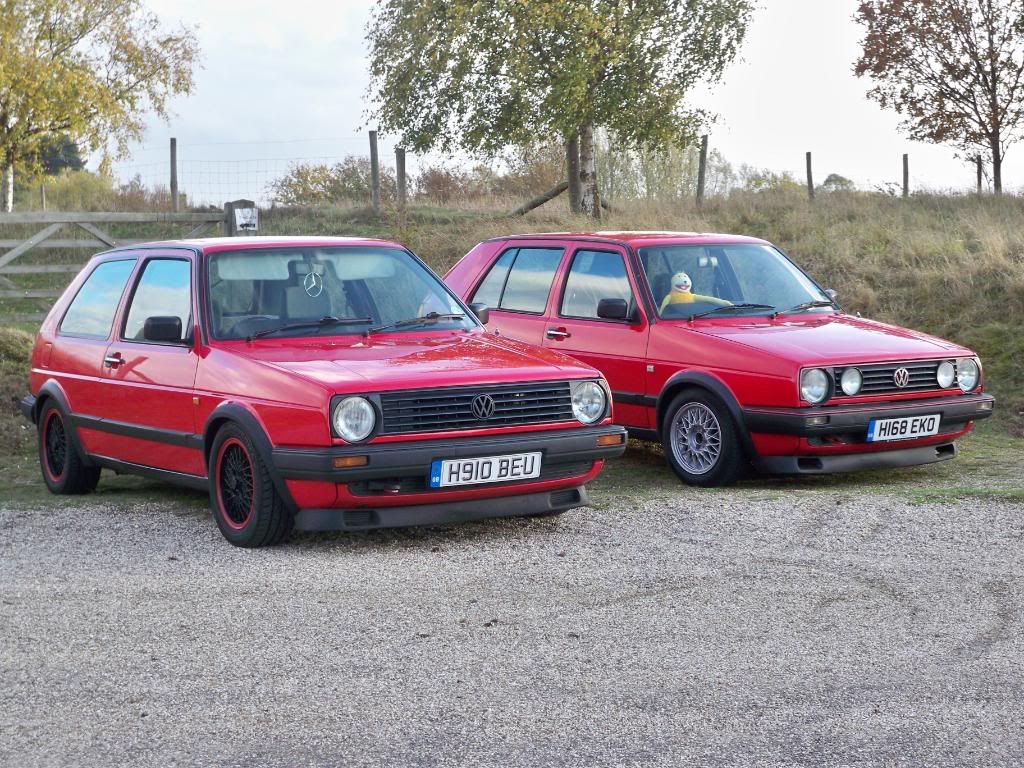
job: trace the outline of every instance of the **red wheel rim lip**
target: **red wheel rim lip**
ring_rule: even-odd
[[[228,527],[237,531],[243,530],[249,523],[253,517],[255,502],[255,473],[251,457],[244,443],[239,439],[232,437],[224,441],[218,452],[215,468],[215,482],[218,506],[218,512],[221,518]],[[245,518],[240,522],[236,522],[227,514],[222,491],[222,461],[225,453],[231,446],[236,446],[241,450],[249,464],[253,477],[253,492],[250,497],[249,509]]]
[[[44,472],[49,480],[53,483],[59,483],[67,470],[67,460],[66,456],[68,448],[67,441],[67,432],[65,427],[65,466],[59,474],[54,474],[50,466],[50,460],[48,444],[48,435],[50,426],[54,419],[58,420],[63,428],[63,420],[60,414],[55,410],[50,410],[44,422],[42,433],[42,464]]]

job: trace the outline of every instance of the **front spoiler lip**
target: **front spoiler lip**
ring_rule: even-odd
[[[942,426],[962,424],[990,417],[993,413],[995,399],[990,394],[980,394],[880,404],[870,403],[846,406],[797,408],[745,409],[743,415],[747,430],[752,433],[784,434],[806,437],[846,433],[867,430],[870,420],[878,418],[896,418],[932,414],[940,414]],[[807,425],[807,418],[828,415],[828,423],[821,425]],[[984,403],[993,403],[993,408],[980,411],[979,406]]]
[[[293,480],[307,480],[346,483],[408,475],[426,475],[433,460],[481,457],[505,453],[542,452],[545,464],[594,461],[622,456],[626,447],[626,430],[618,424],[553,431],[479,437],[331,447],[315,449],[275,448],[272,452],[274,466],[283,478]],[[334,469],[334,458],[363,455],[369,457],[367,466],[347,469]],[[609,447],[598,447],[595,439],[605,435],[622,435],[622,443]]]
[[[956,456],[957,449],[953,442],[937,445],[872,452],[818,456],[765,456],[755,458],[752,463],[757,470],[766,474],[824,474],[918,466],[950,460]]]

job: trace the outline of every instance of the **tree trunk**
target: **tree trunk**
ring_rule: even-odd
[[[993,190],[994,194],[999,195],[1002,193],[1002,182],[1001,171],[1003,158],[1001,151],[1001,142],[999,136],[995,136],[990,141],[992,156],[992,174]]]
[[[587,123],[580,129],[580,177],[582,189],[581,206],[583,213],[595,219],[601,219],[601,209],[596,170],[596,161],[594,141],[594,127],[592,123]]]
[[[14,203],[14,168],[12,163],[8,163],[3,173],[2,188],[2,212],[9,213],[13,211]]]
[[[582,210],[582,190],[580,174],[580,151],[578,134],[574,134],[565,141],[566,154],[566,162],[570,212],[578,215]]]

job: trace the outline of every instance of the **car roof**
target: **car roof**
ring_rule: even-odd
[[[673,231],[586,231],[577,232],[526,233],[501,237],[491,238],[491,241],[552,239],[553,240],[585,240],[601,242],[608,242],[636,247],[659,244],[688,244],[692,245],[715,244],[770,244],[766,240],[746,236],[716,233],[704,233]]]
[[[387,240],[371,238],[326,236],[243,236],[239,237],[214,237],[156,241],[126,245],[114,250],[135,250],[149,248],[188,248],[206,253],[257,248],[292,247],[318,247],[361,246],[404,248],[401,244]]]

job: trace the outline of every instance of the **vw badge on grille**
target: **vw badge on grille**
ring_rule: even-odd
[[[910,378],[910,373],[905,367],[901,367],[896,369],[893,375],[894,384],[899,388],[904,388],[909,384]]]
[[[471,409],[474,416],[479,420],[486,420],[493,416],[495,411],[495,402],[491,396],[485,394],[481,394],[474,398],[471,405]]]

